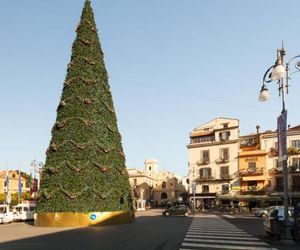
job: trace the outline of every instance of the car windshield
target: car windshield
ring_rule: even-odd
[[[22,211],[22,207],[16,207],[13,209],[17,212],[21,212]]]

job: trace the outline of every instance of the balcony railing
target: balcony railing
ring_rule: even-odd
[[[255,193],[253,194],[264,193],[266,191],[263,187],[255,186],[249,186],[241,188],[241,192],[244,193],[248,194]]]
[[[228,180],[233,179],[233,176],[228,174],[221,174],[220,177],[220,179],[224,180]]]
[[[197,180],[198,182],[202,182],[211,181],[215,179],[213,176],[200,176]]]
[[[208,159],[204,159],[196,161],[196,163],[198,166],[205,165],[209,164],[210,162],[210,160]]]
[[[260,175],[264,174],[264,168],[258,168],[254,169],[243,169],[239,171],[239,175],[242,176]]]
[[[294,174],[299,174],[300,176],[300,166],[298,165],[289,165],[288,168],[288,172]],[[270,175],[276,175],[283,174],[283,169],[278,167],[274,167],[276,168],[273,168],[268,171]]]
[[[227,157],[220,157],[218,160],[217,158],[215,162],[218,164],[221,163],[228,163],[229,161],[229,156],[225,156]]]

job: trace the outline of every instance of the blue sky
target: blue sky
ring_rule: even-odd
[[[117,111],[119,129],[122,135],[127,167],[143,168],[144,159],[155,158],[160,162],[161,169],[170,170],[178,174],[186,175],[188,158],[186,146],[189,142],[189,133],[194,128],[218,116],[236,118],[240,120],[240,131],[242,135],[255,131],[256,124],[260,125],[262,130],[275,129],[277,117],[281,110],[281,103],[275,83],[268,84],[272,99],[265,103],[258,103],[258,95],[265,70],[275,62],[277,49],[283,40],[287,51],[287,59],[300,54],[300,32],[298,31],[300,2],[287,0],[282,9],[282,1],[196,0],[113,0],[93,0],[92,4],[109,75],[115,107]],[[54,0],[50,1],[30,0],[0,0],[0,25],[1,29],[0,50],[0,111],[1,115],[0,136],[0,168],[4,168],[7,161],[8,168],[28,171],[31,160],[45,161],[45,152],[50,140],[50,133],[56,117],[56,109],[59,102],[76,28],[79,21],[84,0]],[[288,122],[291,126],[300,124],[299,98],[300,88],[300,75],[294,74],[290,83],[290,92],[287,98]]]

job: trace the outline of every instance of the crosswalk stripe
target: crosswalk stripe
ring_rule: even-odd
[[[214,248],[224,249],[239,250],[278,250],[275,248],[257,247],[242,246],[224,245],[220,245],[216,244],[212,245],[208,244],[188,243],[183,243],[182,246],[185,247],[185,246],[190,247],[200,247],[205,249]],[[179,249],[182,250],[189,250],[191,249],[181,248]]]
[[[187,234],[186,237],[189,238],[206,238],[210,239],[208,238],[217,239],[230,239],[247,240],[254,240],[259,241],[259,239],[254,237],[242,237],[242,238],[238,236],[220,236],[212,235],[214,236],[208,235],[199,235],[191,234]]]
[[[236,243],[243,245],[261,245],[265,246],[268,245],[268,244],[264,242],[250,241],[237,241],[235,240],[231,241],[216,239],[206,239],[190,238],[185,238],[184,241],[202,242],[211,243],[229,243],[238,244]]]
[[[278,250],[275,248],[273,248],[268,244],[262,241],[258,238],[248,233],[216,215],[212,216],[203,215],[205,216],[198,215],[198,216],[194,218],[187,232],[183,242],[180,249],[183,250],[210,249],[224,249],[239,250],[237,249],[246,250]]]

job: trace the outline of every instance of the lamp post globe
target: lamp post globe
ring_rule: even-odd
[[[286,74],[286,70],[284,66],[280,64],[281,65],[277,65],[273,70],[271,76],[271,80],[274,81],[282,79],[284,77],[285,77]]]

